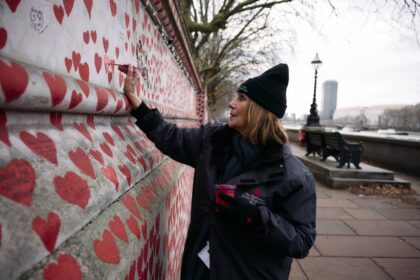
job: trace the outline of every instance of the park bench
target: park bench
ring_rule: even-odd
[[[361,169],[360,164],[361,155],[363,151],[363,147],[361,142],[355,143],[350,142],[345,140],[343,136],[338,132],[330,133],[332,132],[314,132],[306,131],[307,135],[307,155],[313,154],[317,154],[321,156],[324,162],[329,156],[333,156],[334,158],[339,164],[337,167],[340,168],[346,164],[349,169],[351,162],[357,169]]]

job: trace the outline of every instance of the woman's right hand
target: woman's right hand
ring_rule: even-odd
[[[136,95],[136,86],[139,81],[140,76],[139,75],[138,71],[133,69],[133,65],[129,64],[131,65],[128,65],[128,69],[124,84],[123,90],[125,95],[130,102],[132,106],[133,110],[139,107],[142,102],[140,98]]]

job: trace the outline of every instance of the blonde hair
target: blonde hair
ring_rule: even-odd
[[[269,140],[273,140],[276,144],[283,144],[288,143],[288,137],[280,118],[279,118],[271,112],[265,109],[256,103],[251,99],[249,99],[249,103],[247,113],[246,127],[242,135],[245,140],[246,141],[253,144],[267,144]]]

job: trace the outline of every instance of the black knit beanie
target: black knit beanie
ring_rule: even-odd
[[[269,69],[259,76],[247,80],[238,88],[238,92],[242,92],[258,104],[273,113],[280,118],[284,116],[287,105],[286,104],[286,91],[289,79],[289,73],[287,64],[280,64]]]

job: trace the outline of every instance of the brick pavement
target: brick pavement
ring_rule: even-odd
[[[400,200],[376,196],[359,196],[344,190],[333,190],[318,182],[317,183],[317,227],[318,235],[314,245],[308,257],[301,260],[294,260],[289,279],[320,279],[324,280],[337,279],[341,280],[350,279],[399,279],[403,280],[420,279],[420,210],[413,205],[404,203]],[[411,177],[412,188],[416,190],[420,189],[420,178]]]

